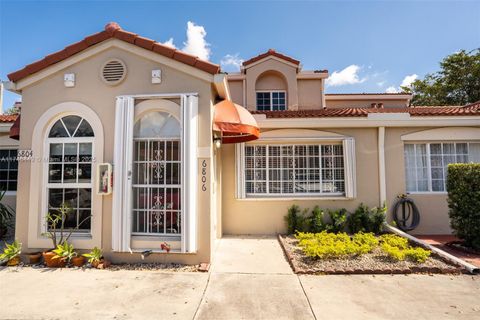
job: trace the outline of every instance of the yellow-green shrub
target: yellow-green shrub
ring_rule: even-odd
[[[405,250],[398,247],[392,246],[387,243],[383,242],[381,246],[381,249],[391,258],[398,261],[402,261],[405,260]]]
[[[414,248],[410,248],[407,250],[405,250],[405,256],[411,260],[412,260],[418,263],[422,263],[426,261],[430,256],[431,255],[431,251],[418,247]]]
[[[339,258],[367,253],[372,251],[378,243],[373,234],[356,234],[353,239],[345,233],[340,233],[336,234],[324,232],[314,234],[310,233],[298,233],[295,237],[299,240],[299,244],[306,256],[323,259],[335,258]]]
[[[419,247],[411,247],[408,243],[408,239],[396,235],[390,234],[385,234],[380,237],[381,245],[382,250],[391,258],[395,260],[404,260],[407,258],[412,261],[419,263],[423,263],[427,260],[431,253],[430,251]]]
[[[390,234],[385,234],[380,236],[380,240],[383,244],[387,244],[393,247],[404,249],[408,248],[408,239],[396,235]]]

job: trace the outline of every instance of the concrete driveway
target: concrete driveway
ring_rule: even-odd
[[[224,238],[218,242],[216,258],[209,273],[168,273],[157,271],[54,270],[23,268],[0,268],[0,319],[219,319],[432,319],[480,319],[480,277],[468,276],[421,275],[345,276],[298,276],[292,273],[276,240],[268,238]]]

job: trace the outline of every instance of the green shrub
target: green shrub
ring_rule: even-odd
[[[326,225],[326,230],[330,232],[337,233],[342,232],[344,229],[346,224],[347,216],[347,210],[343,208],[342,209],[334,210],[328,210],[328,214],[332,222]]]
[[[450,223],[451,227],[454,231],[455,235],[464,240],[466,245],[476,249],[480,251],[480,164],[452,164],[448,165],[448,176],[446,184],[448,195],[448,200]]]
[[[385,221],[386,213],[387,209],[385,205],[379,208],[375,207],[371,209],[367,206],[361,203],[357,209],[347,217],[347,227],[350,233],[354,234],[360,232],[372,232],[378,235],[383,229],[383,225]]]
[[[350,233],[353,234],[360,232],[365,232],[368,219],[368,207],[362,203],[361,203],[357,209],[347,217],[347,227]]]
[[[323,220],[324,212],[324,211],[317,206],[316,205],[312,211],[311,215],[308,219],[309,223],[309,226],[308,231],[314,233],[318,233],[323,231],[326,230],[326,225]]]
[[[286,216],[285,217],[285,221],[287,225],[287,233],[289,234],[293,234],[297,231],[298,227],[299,218],[298,217],[300,214],[300,207],[296,205],[292,205],[288,210],[288,212]]]
[[[387,208],[385,204],[380,208],[376,207],[372,208],[369,213],[369,217],[368,222],[367,231],[370,232],[377,234],[381,233],[383,230],[383,226],[386,220],[386,218]]]

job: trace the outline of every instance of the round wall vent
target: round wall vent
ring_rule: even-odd
[[[113,59],[106,62],[103,66],[101,72],[101,76],[104,82],[110,85],[115,85],[120,83],[125,78],[126,74],[126,66],[121,60],[117,59]]]

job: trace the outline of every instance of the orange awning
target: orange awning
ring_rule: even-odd
[[[11,139],[19,140],[20,138],[20,114],[15,121],[10,129],[9,135]]]
[[[215,105],[214,116],[213,130],[222,132],[222,143],[238,143],[250,141],[258,139],[260,135],[260,131],[256,121],[251,113],[247,109],[228,100],[223,100]]]

